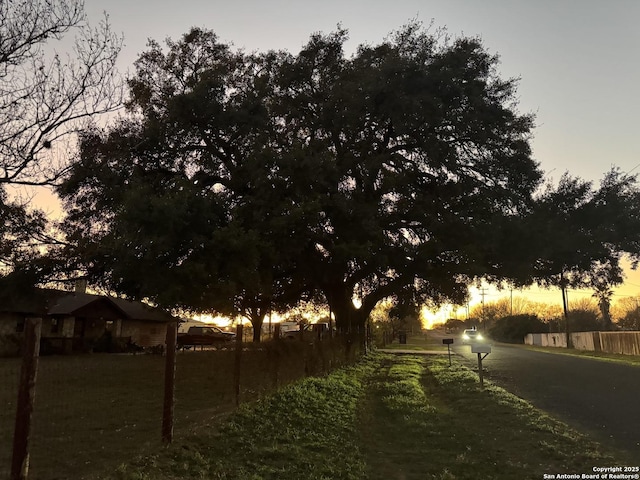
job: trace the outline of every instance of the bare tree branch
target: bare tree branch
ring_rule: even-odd
[[[123,104],[123,84],[114,65],[122,46],[122,38],[112,32],[107,15],[96,27],[87,24],[83,1],[79,0],[16,1],[0,0],[0,184],[33,185],[54,185],[67,168],[68,155],[54,155],[51,147],[54,142],[72,141],[72,136],[98,115],[113,112]],[[58,53],[52,47],[70,34],[75,34],[75,41],[70,53]]]

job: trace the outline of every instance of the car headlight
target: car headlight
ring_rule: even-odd
[[[482,340],[483,338],[484,337],[480,334],[478,334],[477,337],[478,340]]]
[[[468,340],[469,338],[469,336],[465,334],[464,333],[462,338],[465,340]]]

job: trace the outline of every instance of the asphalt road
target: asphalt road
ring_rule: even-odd
[[[579,357],[534,351],[515,346],[493,345],[492,352],[483,361],[484,378],[527,400],[537,407],[581,431],[588,433],[601,443],[623,449],[631,453],[633,458],[640,458],[640,367],[631,366]],[[467,360],[470,366],[477,369],[477,354],[472,354],[469,346],[460,345],[457,338],[454,351]]]

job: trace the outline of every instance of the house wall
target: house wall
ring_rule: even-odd
[[[24,319],[24,315],[6,312],[0,312],[0,356],[14,356],[18,355],[20,348],[20,341],[23,337],[23,333],[17,331],[18,323]]]
[[[63,323],[62,327],[61,334],[64,337],[73,337],[75,320],[74,317],[64,317],[66,318],[62,319]]]
[[[24,319],[24,315],[15,313],[4,312],[0,312],[0,335],[16,334],[17,330],[16,329],[19,321]]]
[[[73,336],[74,328],[74,321],[73,317],[67,317],[63,318],[59,317],[43,317],[41,335],[44,337],[60,337],[69,338]]]
[[[166,324],[158,322],[148,322],[136,320],[130,320],[122,323],[122,337],[131,337],[132,341],[133,342],[142,347],[150,347],[160,345],[164,345],[166,340]]]

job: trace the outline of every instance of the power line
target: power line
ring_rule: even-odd
[[[630,170],[625,173],[628,174],[629,174],[634,170],[639,167],[640,167],[640,164],[638,164],[635,166]]]

